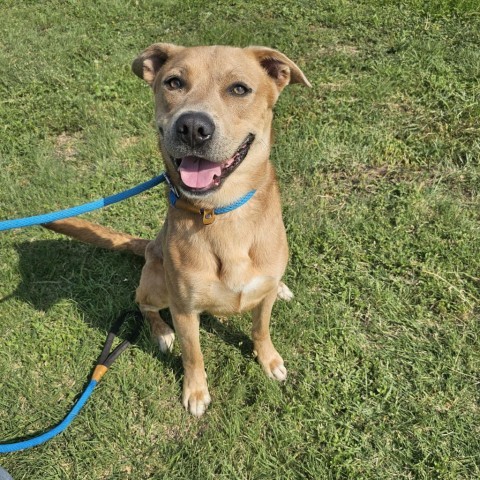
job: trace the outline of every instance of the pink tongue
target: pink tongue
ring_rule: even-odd
[[[221,168],[220,164],[193,156],[187,156],[182,159],[179,168],[181,178],[184,184],[192,188],[204,188],[208,187],[213,183],[215,175],[220,177],[221,173]]]

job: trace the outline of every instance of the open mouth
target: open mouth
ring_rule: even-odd
[[[206,193],[219,187],[226,178],[237,168],[247,155],[250,147],[253,142],[255,137],[253,134],[249,134],[236,151],[231,158],[219,163],[210,161],[204,158],[195,156],[187,156],[177,159],[173,159],[180,176],[183,188],[189,191],[197,193]]]

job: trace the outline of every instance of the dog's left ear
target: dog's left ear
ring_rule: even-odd
[[[298,66],[284,54],[276,50],[265,47],[250,46],[246,48],[246,50],[253,53],[261,65],[276,84],[280,92],[288,84],[298,83],[310,87],[312,86],[304,74]]]

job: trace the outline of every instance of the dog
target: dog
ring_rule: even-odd
[[[281,280],[288,261],[287,239],[282,217],[279,190],[273,166],[269,159],[272,137],[273,108],[282,90],[289,84],[311,85],[299,67],[281,52],[270,48],[253,46],[244,48],[221,46],[186,47],[158,42],[145,49],[132,63],[133,72],[151,86],[155,101],[155,122],[169,186],[166,199],[170,203],[164,225],[154,241],[135,238],[83,220],[68,219],[47,224],[47,228],[95,245],[116,250],[129,250],[146,258],[135,300],[150,324],[152,333],[162,351],[170,351],[176,334],[180,344],[184,373],[182,403],[194,416],[201,417],[211,402],[199,339],[199,315],[203,312],[220,315],[252,311],[252,336],[256,358],[268,377],[283,382],[288,374],[283,360],[271,341],[269,328],[272,306],[277,298],[289,299],[294,296]],[[159,310],[170,308],[174,331],[161,318]]]

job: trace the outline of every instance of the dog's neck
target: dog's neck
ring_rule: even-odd
[[[249,202],[255,194],[257,190],[252,190],[234,202],[225,206],[213,209],[198,208],[193,206],[193,205],[183,198],[179,197],[174,190],[170,188],[169,196],[170,206],[195,214],[198,214],[202,216],[203,225],[209,225],[213,223],[218,215],[232,212],[243,206]]]
[[[272,189],[277,189],[274,167],[267,158],[264,164],[259,164],[258,169],[259,174],[251,176],[248,182],[236,182],[231,185],[227,183],[217,191],[210,195],[203,197],[186,195],[173,181],[170,173],[165,174],[169,186],[168,199],[169,203],[172,208],[179,209],[194,215],[202,215],[204,225],[212,223],[219,214],[232,212],[241,208],[245,210],[253,197],[265,197],[267,200]]]

